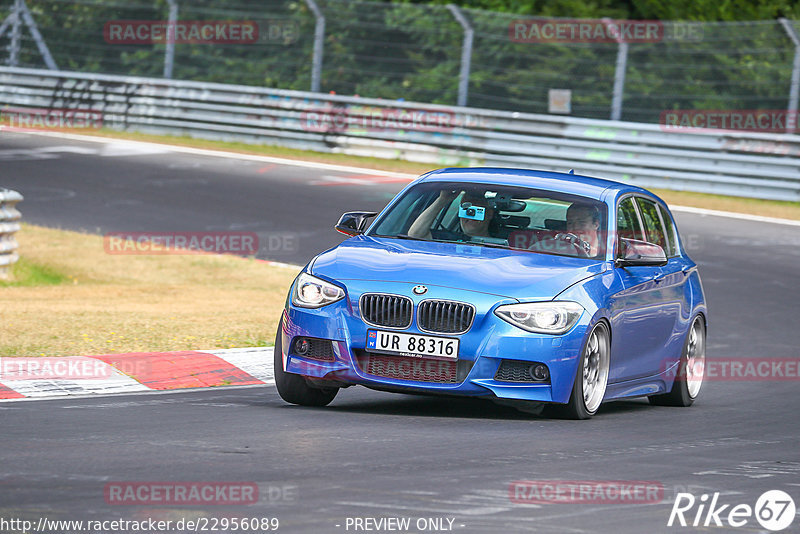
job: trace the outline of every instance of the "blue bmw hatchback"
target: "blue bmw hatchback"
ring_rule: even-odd
[[[426,173],[403,189],[381,213],[353,212],[343,214],[335,229],[352,237],[314,258],[292,284],[275,340],[275,382],[282,399],[298,405],[323,406],[331,402],[340,388],[358,384],[384,391],[482,397],[535,413],[548,406],[570,418],[584,419],[593,416],[605,400],[647,396],[652,404],[690,406],[703,385],[707,310],[697,266],[684,251],[673,217],[663,200],[644,189],[612,181],[563,173],[495,168],[450,168]]]

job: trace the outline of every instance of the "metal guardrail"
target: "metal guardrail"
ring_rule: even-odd
[[[17,249],[18,245],[15,237],[15,233],[20,230],[20,225],[21,213],[16,209],[15,205],[23,200],[23,196],[15,191],[4,189],[0,189],[0,278],[7,278],[11,265],[15,263],[18,259]]]
[[[346,94],[535,113],[565,113],[577,117],[657,123],[661,111],[673,109],[748,109],[755,104],[762,109],[796,111],[800,92],[800,20],[785,19],[714,22],[663,20],[577,19],[539,16],[420,2],[383,2],[356,0],[319,0],[251,2],[200,2],[188,0],[146,0],[134,2],[80,0],[80,9],[66,9],[64,0],[0,0],[0,63],[10,67],[69,69],[77,71],[208,81]],[[225,21],[246,24],[257,32],[229,32]],[[177,30],[196,31],[197,38],[184,39]],[[622,8],[618,13],[631,15],[641,10]]]
[[[32,117],[56,109],[58,114],[102,116],[102,125],[113,129],[275,145],[333,153],[402,159],[435,165],[504,166],[558,170],[574,168],[577,173],[600,176],[648,187],[800,202],[800,136],[729,131],[673,132],[656,125],[487,110],[211,83],[0,67],[0,120],[6,114],[6,127],[25,111]]]

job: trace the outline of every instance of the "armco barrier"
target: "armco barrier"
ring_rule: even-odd
[[[6,127],[26,109],[34,114],[54,110],[63,116],[66,109],[101,118],[102,126],[114,129],[276,145],[335,153],[410,160],[437,165],[471,165],[508,166],[562,171],[572,168],[578,173],[605,177],[650,187],[800,202],[800,135],[724,131],[672,132],[658,125],[486,110],[211,83],[0,67],[0,121],[6,113]],[[96,120],[81,127],[100,127]]]
[[[18,245],[14,234],[20,229],[20,223],[21,215],[15,206],[24,199],[18,192],[6,189],[0,189],[0,278],[6,278],[11,265],[18,260],[18,256],[17,251]]]

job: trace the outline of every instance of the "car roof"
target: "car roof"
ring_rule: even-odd
[[[600,200],[605,191],[612,190],[615,198],[626,193],[642,193],[658,199],[656,195],[642,188],[623,183],[610,180],[569,173],[524,169],[508,168],[476,167],[474,168],[445,168],[432,171],[422,176],[419,181],[424,182],[451,181],[528,187],[577,195]]]

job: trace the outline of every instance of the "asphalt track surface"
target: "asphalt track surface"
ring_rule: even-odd
[[[313,409],[285,405],[272,386],[0,403],[0,519],[183,519],[235,517],[278,517],[281,532],[358,532],[347,518],[410,517],[413,533],[418,518],[452,519],[455,532],[765,532],[752,517],[743,528],[666,527],[676,492],[719,494],[719,504],[753,504],[765,490],[785,490],[800,506],[800,397],[798,381],[708,381],[693,408],[650,407],[644,399],[607,403],[591,421],[568,421],[528,415],[484,401],[410,396],[376,392],[358,387],[342,390],[329,408]],[[299,264],[341,240],[331,227],[343,210],[380,209],[404,183],[373,183],[350,173],[150,150],[119,142],[108,145],[4,132],[0,138],[0,186],[21,191],[26,222],[102,233],[110,231],[255,231],[262,235],[291,232],[297,238],[292,250],[260,250],[260,257]],[[800,330],[797,315],[800,227],[677,212],[678,226],[694,260],[699,263],[710,310],[708,358],[798,357]],[[246,506],[114,506],[104,501],[104,485],[123,481],[245,481],[259,484],[259,503]],[[655,481],[664,487],[663,499],[657,503],[516,504],[509,497],[510,482],[521,480]],[[798,517],[787,531],[800,531]],[[698,506],[685,515],[691,523]]]

